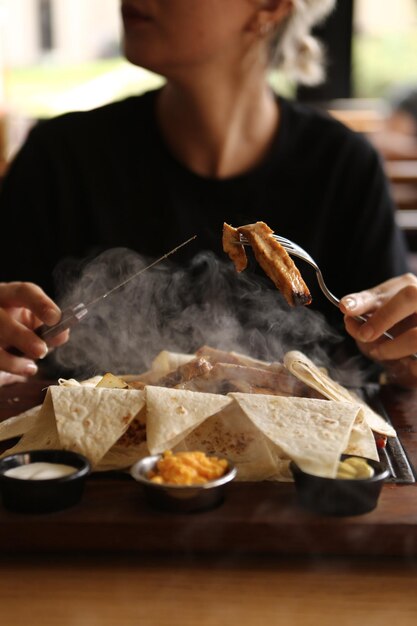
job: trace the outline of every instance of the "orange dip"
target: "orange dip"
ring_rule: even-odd
[[[172,453],[172,451],[166,451],[156,465],[156,471],[149,472],[148,477],[152,482],[162,484],[191,485],[202,484],[216,479],[224,475],[228,468],[228,463],[226,459],[220,459],[216,457],[209,457],[203,452],[197,451]]]

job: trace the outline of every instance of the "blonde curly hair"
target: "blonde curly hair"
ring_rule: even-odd
[[[325,57],[323,48],[319,41],[311,35],[312,28],[319,23],[333,10],[336,0],[292,0],[293,6],[292,12],[275,33],[271,41],[271,62],[273,66],[282,71],[291,79],[298,83],[306,85],[316,85],[323,81],[325,76]]]

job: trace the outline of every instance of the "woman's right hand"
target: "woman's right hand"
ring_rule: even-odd
[[[39,286],[28,282],[11,282],[9,283],[0,283],[0,386],[34,375],[38,369],[35,361],[46,356],[48,349],[48,345],[32,331],[42,324],[52,325],[60,321],[61,313],[60,309],[44,292]],[[64,331],[47,344],[56,347],[66,342],[69,335],[69,331]],[[16,356],[7,351],[11,348],[15,348],[20,351],[24,356]]]

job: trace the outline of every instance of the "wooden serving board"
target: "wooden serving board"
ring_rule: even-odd
[[[10,513],[0,506],[0,549],[2,553],[56,552],[125,553],[221,553],[226,560],[236,554],[263,553],[282,555],[388,555],[417,556],[417,484],[385,483],[376,511],[360,516],[340,518],[320,516],[304,510],[297,505],[293,484],[268,482],[252,483],[234,483],[228,486],[224,503],[214,510],[191,514],[175,514],[154,510],[146,502],[140,486],[126,474],[93,475],[87,482],[84,497],[78,505],[60,512],[38,515]],[[387,387],[382,389],[380,397],[400,438],[412,465],[417,466],[417,391],[399,391]],[[0,389],[0,421],[42,402],[46,382],[33,381]]]

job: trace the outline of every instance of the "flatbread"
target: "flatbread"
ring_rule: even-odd
[[[52,386],[50,389],[59,438],[62,447],[85,455],[90,461],[94,467],[127,429],[130,423],[144,406],[144,392],[139,390],[81,387],[64,387]]]
[[[5,440],[20,436],[28,432],[34,427],[41,413],[42,405],[37,405],[24,412],[0,422],[0,441],[5,441]],[[97,376],[80,382],[74,379],[66,379],[60,378],[57,383],[61,386],[77,386],[84,385],[93,387],[103,378],[100,376]]]
[[[149,455],[150,453],[146,442],[144,442],[134,447],[128,447],[125,445],[116,443],[104,456],[96,466],[94,470],[98,472],[108,471],[125,470],[129,469],[133,464]]]
[[[343,452],[347,454],[364,457],[372,460],[379,461],[379,456],[374,435],[365,418],[365,414],[363,410],[360,410],[357,415],[350,434],[348,445]]]
[[[199,450],[227,457],[238,467],[238,480],[291,480],[288,464],[292,458],[304,469],[327,476],[333,472],[341,452],[379,459],[371,427],[384,434],[396,434],[387,423],[358,398],[331,379],[300,352],[292,351],[285,356],[285,365],[289,371],[328,400],[235,393],[224,395],[148,385],[145,390],[93,387],[102,376],[86,381],[61,381],[61,386],[49,386],[43,406],[31,409],[0,424],[0,440],[23,435],[18,444],[3,454],[43,448],[62,448],[77,451],[88,457],[95,471],[125,469],[148,454],[162,452],[167,449]],[[164,352],[160,358],[161,369],[175,367],[178,363],[192,360],[196,356]]]
[[[225,407],[231,402],[231,398],[222,395],[207,393],[199,393],[191,391],[152,386],[147,386],[145,390],[146,396],[147,418],[147,440],[149,449],[152,454],[159,453],[174,447],[195,428],[205,420]]]
[[[41,411],[42,405],[38,405],[17,415],[0,422],[0,441],[3,441],[23,435],[34,427],[39,417]]]
[[[130,424],[126,431],[104,456],[96,467],[95,471],[106,471],[127,469],[136,462],[150,454],[147,444],[146,437],[146,406],[144,406]]]
[[[305,355],[298,351],[289,351],[284,358],[284,364],[292,374],[309,386],[317,390],[325,397],[331,400],[352,402],[356,404],[360,404],[364,413],[366,421],[373,431],[386,436],[395,437],[397,433],[392,426],[382,417],[374,411],[360,398],[335,381],[322,370],[318,367]]]
[[[17,453],[33,450],[61,448],[57,430],[52,400],[51,389],[50,387],[47,392],[42,406],[32,426],[21,438],[17,444],[7,450],[1,455],[2,457]]]
[[[258,481],[266,479],[272,475],[279,473],[279,467],[273,451],[273,446],[241,409],[234,401],[219,412],[207,419],[183,439],[175,451],[183,450],[187,451],[200,450],[208,454],[218,455],[226,458],[234,463],[238,471],[236,479],[242,481]]]
[[[275,444],[304,471],[326,477],[335,477],[340,456],[348,444],[350,433],[360,407],[351,403],[334,402],[325,400],[236,393],[231,394],[250,419],[265,436]]]

